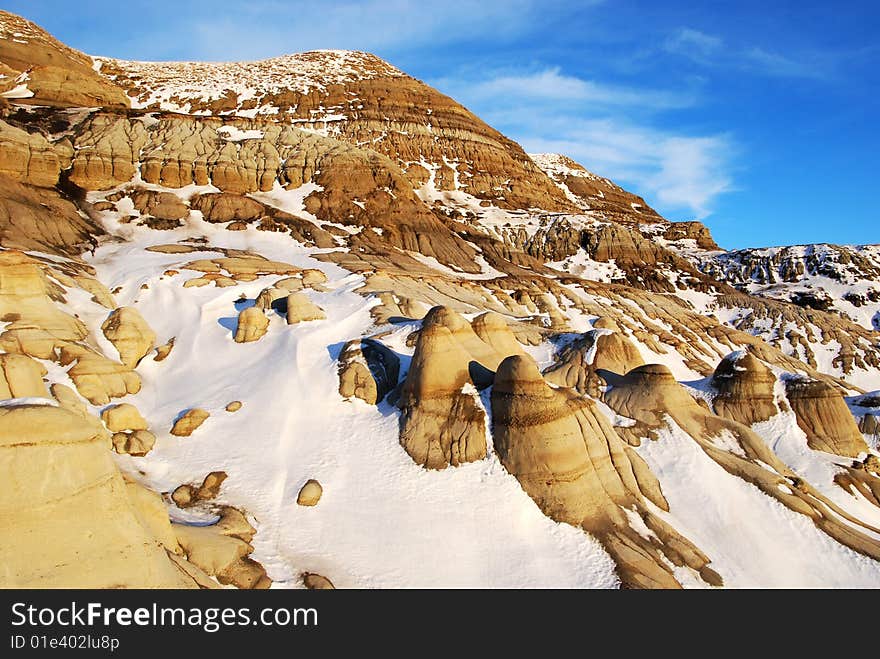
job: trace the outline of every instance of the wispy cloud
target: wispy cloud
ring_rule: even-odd
[[[695,94],[646,88],[612,86],[563,74],[558,68],[518,73],[504,72],[475,80],[445,79],[431,82],[467,105],[490,123],[521,143],[529,152],[559,152],[573,158],[597,174],[607,176],[639,193],[672,217],[705,217],[712,213],[717,197],[735,188],[731,173],[736,150],[732,137],[726,134],[692,135],[660,127],[655,119],[658,112],[688,107],[698,101]]]
[[[724,41],[721,37],[690,28],[683,27],[679,29],[665,40],[662,48],[670,53],[683,55],[700,62],[706,63],[724,47]]]
[[[695,95],[689,91],[675,92],[646,88],[638,88],[606,84],[563,74],[560,67],[549,67],[530,72],[500,73],[491,78],[475,81],[459,81],[447,78],[435,81],[440,86],[452,92],[460,91],[470,98],[479,100],[510,96],[542,102],[561,101],[588,103],[597,106],[624,106],[649,108],[653,110],[691,107],[695,102]]]

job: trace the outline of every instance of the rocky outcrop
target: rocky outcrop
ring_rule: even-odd
[[[136,309],[132,307],[121,307],[111,313],[101,326],[102,331],[107,339],[114,345],[118,352],[122,363],[129,368],[134,368],[143,357],[152,350],[156,339],[156,335]]]
[[[142,430],[147,430],[148,426],[146,421],[134,405],[127,403],[123,403],[108,407],[102,411],[101,418],[104,423],[111,432]]]
[[[302,576],[304,586],[310,590],[332,590],[336,588],[329,579],[319,574],[313,573],[304,573]]]
[[[42,378],[47,372],[44,366],[38,362],[25,355],[11,354],[0,354],[0,400],[14,398],[47,397],[47,390]]]
[[[38,132],[30,133],[0,120],[0,175],[7,177],[13,181],[39,187],[51,188],[57,184],[62,167],[66,168],[73,153],[68,144],[66,149],[60,146],[57,149]]]
[[[650,511],[646,500],[664,510],[669,509],[658,482],[645,463],[621,440],[590,399],[562,389],[553,390],[545,381],[529,356],[512,356],[503,361],[496,374],[492,394],[492,422],[494,446],[506,469],[518,479],[523,488],[546,514],[556,520],[580,526],[600,539],[616,562],[622,581],[628,586],[674,588],[680,587],[668,563],[687,565],[700,572],[709,583],[720,585],[720,577],[708,567],[709,558]],[[648,536],[638,530],[643,524],[651,530]],[[638,529],[632,525],[631,515],[639,519]]]
[[[111,438],[114,451],[119,454],[125,454],[137,457],[143,457],[152,449],[155,444],[156,438],[152,433],[146,430],[137,430],[129,432],[115,432]]]
[[[310,298],[303,292],[290,293],[286,298],[286,319],[288,324],[295,324],[301,322],[326,319],[326,315],[322,309],[312,302]]]
[[[473,359],[449,329],[440,323],[426,323],[419,334],[410,369],[404,381],[398,403],[402,411],[400,422],[400,443],[416,463],[430,469],[438,469],[483,459],[487,453],[485,414],[475,395],[476,391],[468,368]]]
[[[302,487],[299,492],[297,498],[297,505],[309,507],[317,505],[323,493],[323,489],[321,485],[317,480],[309,479]]]
[[[806,433],[808,446],[816,450],[850,457],[854,457],[869,450],[841,393],[826,382],[800,377],[792,377],[785,381],[786,396],[796,416],[798,425]]]
[[[180,437],[188,437],[211,415],[208,411],[198,408],[191,408],[180,415],[174,423],[170,434]]]
[[[713,402],[713,408],[716,414],[749,426],[769,419],[779,412],[775,399],[775,391],[776,377],[769,368],[747,351],[737,351],[726,356],[719,364],[712,377],[712,384],[718,393]]]
[[[179,588],[196,587],[197,583],[168,556],[179,548],[163,545],[150,523],[143,521],[149,514],[139,500],[132,498],[107,449],[108,436],[94,417],[84,417],[61,407],[24,405],[0,408],[0,473],[4,486],[0,491],[0,560],[4,567],[0,579],[2,587],[102,587]],[[152,520],[170,531],[167,515]]]
[[[255,306],[243,309],[239,314],[234,340],[238,343],[244,343],[256,341],[263,337],[268,331],[269,320],[263,311]]]
[[[352,340],[345,344],[338,357],[339,394],[345,398],[356,397],[371,405],[381,402],[389,392],[397,386],[400,368],[400,361],[398,355],[378,341],[366,338]]]
[[[174,503],[180,508],[187,508],[206,501],[210,501],[216,498],[219,493],[221,485],[228,477],[226,473],[221,471],[215,471],[206,475],[200,485],[187,484],[183,484],[179,486],[172,492],[171,497]]]
[[[67,107],[108,107],[127,108],[131,104],[122,89],[94,71],[91,60],[88,56],[61,43],[40,27],[25,19],[4,11],[0,11],[0,62],[19,72],[27,72],[26,86],[30,94],[17,98],[18,102]]]
[[[122,364],[113,361],[85,347],[74,344],[65,344],[60,350],[59,364],[63,366],[73,365],[66,371],[80,394],[94,405],[106,405],[112,399],[140,392],[141,382],[137,374]]]
[[[598,327],[586,333],[564,347],[559,353],[554,364],[545,370],[544,375],[548,382],[571,388],[598,398],[603,383],[602,372],[606,371],[618,375],[623,374],[645,363],[635,345],[618,331]]]

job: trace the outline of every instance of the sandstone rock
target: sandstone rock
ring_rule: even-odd
[[[169,192],[159,192],[151,190],[140,189],[134,191],[130,194],[134,207],[144,215],[148,215],[160,220],[180,220],[188,216],[190,209],[179,197]]]
[[[287,310],[286,315],[288,324],[295,324],[301,322],[326,319],[326,315],[322,309],[313,303],[307,295],[303,292],[290,293],[287,297]]]
[[[841,393],[826,382],[804,378],[791,378],[785,381],[786,395],[796,416],[798,425],[806,434],[808,444],[812,449],[854,458],[863,452],[867,452],[868,448],[851,413]]]
[[[189,437],[211,414],[203,409],[196,408],[192,408],[183,413],[175,422],[170,432],[173,435],[181,437]]]
[[[221,223],[236,221],[250,222],[260,218],[265,214],[264,206],[259,202],[243,195],[228,193],[209,193],[195,196],[190,202],[192,209],[201,211],[207,222]]]
[[[111,457],[106,433],[94,417],[87,418],[57,406],[20,406],[0,409],[0,478],[5,485],[0,490],[0,562],[5,568],[0,574],[0,584],[4,587],[60,587],[105,588],[110,587],[173,588],[196,587],[195,581],[176,566],[153,531],[142,523],[137,504],[128,495],[126,486]]]
[[[89,416],[88,410],[85,404],[75,391],[65,385],[58,383],[53,383],[50,387],[50,392],[62,408],[81,416],[85,417]]]
[[[73,344],[64,344],[60,351],[59,362],[63,367],[75,362],[67,372],[80,394],[94,405],[107,405],[111,398],[116,398],[140,392],[141,382],[137,374],[122,364],[110,360],[87,348]]]
[[[749,426],[755,423],[767,420],[779,412],[775,402],[774,387],[777,379],[770,369],[748,352],[742,351],[730,354],[721,361],[713,374],[712,383],[719,393],[713,402],[714,411],[721,416],[734,420]]]
[[[135,406],[128,403],[122,403],[104,409],[101,414],[101,418],[110,432],[142,430],[147,430],[148,426],[146,421],[142,416]]]
[[[153,347],[156,335],[136,309],[132,307],[121,307],[112,312],[101,326],[104,335],[116,348],[119,353],[122,363],[130,368],[134,368],[137,364]]]
[[[400,425],[400,443],[416,463],[430,469],[438,469],[483,459],[487,452],[485,425],[485,413],[473,394],[467,391],[466,385],[473,385],[468,369],[472,359],[446,327],[436,322],[425,324],[420,332],[410,368],[402,387],[398,405],[402,410]]]
[[[310,478],[303,486],[300,490],[297,499],[297,504],[301,506],[315,506],[321,498],[323,491],[322,487],[318,481]]]
[[[265,335],[268,330],[269,320],[263,312],[256,307],[247,307],[240,312],[238,318],[238,323],[234,339],[237,343],[241,343],[257,341]]]
[[[305,587],[310,590],[314,590],[335,589],[335,587],[330,580],[323,576],[315,573],[304,573],[302,576]]]
[[[0,175],[5,176],[14,181],[41,187],[51,188],[57,184],[63,160],[63,155],[55,151],[54,146],[38,133],[31,134],[0,120]]]
[[[544,375],[547,381],[562,386],[572,388],[595,397],[600,396],[600,388],[604,381],[598,372],[603,371],[619,374],[623,374],[644,363],[638,350],[621,332],[600,328],[591,330],[562,349],[557,357],[556,362],[545,371]]]
[[[151,432],[144,430],[136,430],[132,432],[116,432],[112,437],[112,442],[115,453],[132,455],[136,457],[141,457],[145,455],[153,448],[156,438]]]
[[[254,549],[249,543],[233,535],[226,535],[223,530],[215,526],[201,527],[181,525],[174,525],[178,542],[186,554],[188,560],[208,574],[216,577],[221,584],[231,584],[243,589],[266,588],[271,584],[263,567],[248,557]]]
[[[367,338],[347,342],[340,353],[338,372],[340,382],[339,393],[345,398],[356,397],[371,405],[382,401],[389,392],[397,386],[400,365],[398,355],[377,341]]]
[[[289,291],[279,287],[272,286],[262,290],[255,300],[255,307],[263,311],[267,311],[273,308],[277,300],[285,298],[289,295]]]
[[[554,390],[544,381],[530,356],[516,355],[504,359],[497,372],[492,392],[492,419],[494,446],[506,469],[513,474],[543,512],[555,520],[581,526],[601,540],[616,562],[622,580],[627,586],[674,588],[680,587],[666,561],[692,567],[719,584],[721,578],[708,568],[709,558],[650,511],[646,500],[665,510],[669,509],[658,482],[645,463],[621,440],[590,399],[564,389]],[[639,517],[653,531],[653,540],[646,540],[632,525],[624,509]]]
[[[24,355],[12,354],[0,354],[0,399],[38,397],[47,397],[46,386],[42,378],[48,371],[38,362]]]
[[[156,353],[154,357],[153,356],[154,361],[160,362],[167,358],[171,352],[174,346],[175,338],[174,336],[164,344],[156,347]]]
[[[212,500],[219,494],[220,487],[227,477],[227,473],[220,471],[211,472],[203,479],[202,484],[198,486],[191,484],[183,484],[177,487],[172,493],[171,498],[178,507],[183,508],[190,507],[200,502]]]
[[[232,401],[226,405],[225,410],[231,413],[236,412],[242,408],[242,403],[239,401]]]
[[[449,330],[455,343],[465,352],[469,362],[473,361],[477,362],[476,368],[466,365],[472,372],[470,377],[475,378],[474,383],[480,387],[490,384],[492,375],[491,371],[495,370],[503,358],[493,347],[481,339],[475,332],[472,326],[459,314],[446,306],[438,306],[431,309],[423,319],[422,332],[428,327],[441,326]]]
[[[517,340],[504,317],[494,312],[487,312],[475,318],[471,324],[475,333],[482,341],[490,346],[497,354],[505,357],[516,354],[525,354],[521,344]]]
[[[287,293],[296,292],[302,290],[304,286],[302,278],[293,277],[289,277],[275,282],[274,287],[289,292]]]

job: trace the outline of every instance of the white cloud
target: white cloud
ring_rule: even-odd
[[[716,54],[723,48],[724,42],[722,38],[693,29],[684,27],[678,30],[664,42],[664,49],[670,52],[685,55],[699,61],[703,61]]]
[[[479,80],[446,80],[432,81],[443,91],[449,93],[489,123],[520,143],[530,152],[559,152],[573,158],[595,173],[609,178],[641,195],[672,219],[703,218],[711,214],[717,196],[733,189],[731,170],[735,149],[732,138],[726,134],[690,135],[658,127],[655,111],[687,106],[696,102],[692,95],[653,89],[621,88],[562,74],[556,68],[518,74],[507,72]]]
[[[520,98],[544,101],[574,101],[604,106],[621,106],[642,107],[653,110],[688,107],[694,104],[695,100],[692,94],[610,85],[563,74],[558,66],[533,72],[500,74],[490,79],[473,82],[466,82],[449,79],[442,79],[434,82],[440,87],[451,91],[452,95],[456,96],[456,89],[463,87],[463,91],[472,99],[489,99],[510,95]]]

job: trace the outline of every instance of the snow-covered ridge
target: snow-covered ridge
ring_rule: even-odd
[[[597,175],[591,172],[570,158],[561,154],[553,153],[529,153],[528,156],[538,167],[552,178],[559,177],[571,176],[588,179],[594,181],[600,181],[616,189],[622,189],[608,179]]]
[[[122,85],[129,81],[138,104],[144,106],[152,103],[173,104],[183,107],[187,101],[209,101],[221,99],[231,92],[237,94],[238,103],[284,92],[307,93],[313,90],[324,91],[330,85],[383,77],[402,77],[406,74],[375,56],[365,52],[338,50],[317,50],[256,61],[224,62],[147,62],[94,57],[96,69]]]

